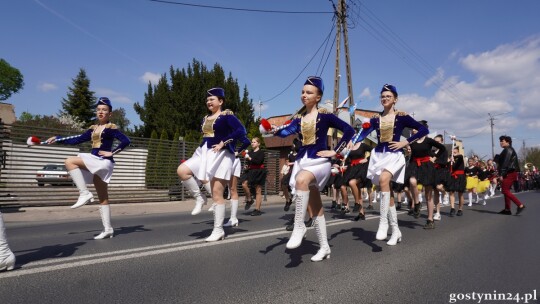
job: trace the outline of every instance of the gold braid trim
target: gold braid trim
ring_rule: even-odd
[[[336,147],[335,152],[338,153],[339,153],[345,148],[346,144],[347,143],[343,142],[338,146]]]
[[[222,143],[225,145],[227,145],[233,142],[233,139],[229,139],[225,141]]]
[[[234,115],[234,112],[233,111],[229,109],[227,109],[223,110],[220,114],[221,115]]]
[[[370,118],[380,118],[380,114],[379,113],[377,113],[375,114]]]

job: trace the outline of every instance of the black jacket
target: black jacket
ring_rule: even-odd
[[[496,155],[494,159],[498,166],[497,167],[500,176],[505,176],[509,173],[514,172],[519,172],[519,164],[517,154],[511,146],[507,146],[509,147],[504,148],[500,155]]]

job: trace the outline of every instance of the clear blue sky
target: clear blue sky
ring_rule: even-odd
[[[293,113],[300,105],[300,91],[306,76],[319,73],[326,82],[325,99],[332,99],[335,62],[335,46],[326,62],[328,51],[323,55],[324,41],[333,26],[332,14],[280,14],[201,8],[139,0],[20,0],[2,2],[0,24],[3,33],[0,56],[24,73],[25,88],[7,101],[15,105],[17,117],[25,110],[33,114],[53,115],[59,112],[62,100],[80,68],[85,68],[96,96],[108,96],[116,107],[124,107],[133,126],[142,123],[133,109],[133,102],[143,103],[148,82],[168,72],[170,65],[182,69],[195,58],[210,67],[216,62],[237,78],[241,88],[246,84],[257,110],[259,99],[263,101],[262,117]],[[355,22],[349,32],[354,98],[360,109],[381,110],[378,95],[383,83],[395,84],[400,94],[397,108],[414,114],[415,118],[428,120],[431,129],[455,134],[464,141],[466,152],[473,150],[481,156],[491,156],[491,137],[488,112],[495,116],[495,152],[499,152],[498,135],[508,134],[514,137],[514,147],[540,145],[540,63],[540,0],[465,0],[431,1],[374,0],[348,1],[354,10],[351,17]],[[328,0],[274,0],[270,1],[238,0],[179,0],[176,2],[258,10],[332,12],[332,3]],[[340,101],[347,95],[345,66],[342,58]],[[291,83],[290,88],[275,98]],[[312,62],[302,71],[312,57]]]

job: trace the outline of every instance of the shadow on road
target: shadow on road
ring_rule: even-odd
[[[144,229],[144,225],[136,225],[134,226],[123,227],[115,228],[114,230],[115,236],[125,234],[127,234],[139,232],[148,232],[153,230],[145,228]]]
[[[351,233],[355,239],[355,240],[359,240],[363,242],[372,248],[372,252],[382,252],[382,247],[374,243],[375,239],[375,232],[366,230],[362,228],[358,227],[354,227],[349,229],[342,229],[334,234],[330,235],[330,240],[331,240],[343,234],[347,234]]]
[[[87,242],[76,242],[76,243],[61,245],[63,244],[58,244],[49,246],[45,246],[40,248],[29,249],[15,252],[18,266],[21,266],[31,262],[55,258],[63,258],[71,256],[75,253],[78,248]]]

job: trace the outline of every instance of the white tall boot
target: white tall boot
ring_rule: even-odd
[[[73,209],[78,208],[88,203],[88,202],[92,202],[94,201],[92,193],[88,190],[81,169],[77,168],[76,169],[70,170],[69,173],[71,176],[73,181],[78,189],[80,194],[78,199],[76,203],[70,207]]]
[[[14,269],[16,259],[15,256],[8,246],[2,214],[0,212],[0,271],[6,270],[10,270]]]
[[[316,262],[324,260],[325,258],[329,259],[331,251],[328,242],[327,236],[326,223],[324,213],[323,215],[315,217],[315,228],[319,243],[320,247],[316,255],[311,258],[311,261]]]
[[[223,228],[223,223],[225,215],[225,204],[216,204],[214,208],[214,226],[213,230],[211,234],[208,238],[205,239],[206,242],[212,242],[224,239],[225,235]]]
[[[239,222],[237,218],[237,213],[239,201],[237,200],[231,200],[231,215],[229,221],[223,225],[225,227],[238,226]]]
[[[207,200],[206,196],[202,194],[198,185],[197,182],[194,177],[190,177],[190,178],[184,181],[182,181],[182,183],[196,200],[194,209],[192,211],[191,215],[196,215],[200,213],[204,204],[206,204]]]
[[[287,249],[294,249],[300,246],[307,229],[304,222],[304,218],[307,208],[309,200],[309,191],[296,190],[295,210],[294,227],[290,238],[286,246]]]
[[[98,235],[94,237],[95,240],[107,238],[112,238],[114,235],[114,229],[112,228],[111,221],[111,216],[110,205],[100,205],[100,208],[99,208],[103,226],[104,226],[104,230]]]
[[[392,234],[388,242],[387,241],[387,245],[393,246],[397,244],[399,242],[401,242],[402,236],[398,226],[397,215],[396,209],[395,206],[391,206],[393,207],[389,207],[389,217],[390,225],[392,229]]]
[[[376,203],[377,202],[377,198],[379,195],[377,191],[375,189],[372,194],[373,196],[373,198],[372,203]]]
[[[376,235],[376,239],[379,240],[385,240],[387,237],[389,225],[388,224],[388,211],[390,200],[390,192],[381,192],[380,213],[380,220],[378,230]]]
[[[471,207],[472,205],[472,192],[469,192],[468,195],[468,207]]]

